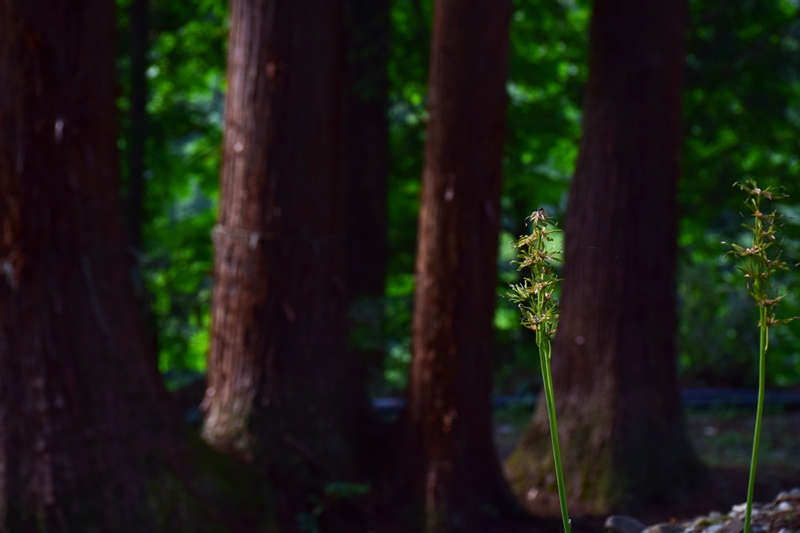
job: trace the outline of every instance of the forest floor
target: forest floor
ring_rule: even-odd
[[[684,497],[683,502],[668,507],[656,508],[636,517],[647,525],[674,520],[687,520],[716,511],[727,513],[733,505],[743,503],[746,499],[755,414],[755,408],[715,408],[691,409],[687,412],[687,424],[692,444],[709,470],[704,485]],[[768,407],[764,418],[757,475],[755,501],[765,503],[772,501],[779,492],[800,486],[800,410],[778,411]],[[531,533],[536,531],[557,533],[562,530],[557,496],[540,493],[534,501],[526,502],[528,509],[535,518],[522,524],[510,524],[506,527],[494,528],[486,533]],[[495,415],[495,439],[501,460],[507,458],[530,420],[530,407],[499,410]],[[583,512],[576,501],[570,504],[573,533],[602,533],[606,516],[595,516]],[[186,388],[176,395],[184,413],[200,402],[203,388],[202,384],[193,388]],[[395,531],[391,528],[374,531]]]
[[[706,482],[694,492],[687,495],[683,502],[666,508],[656,508],[636,518],[647,524],[689,519],[716,511],[727,513],[733,505],[743,503],[746,499],[755,410],[713,408],[689,412],[687,418],[688,427],[692,441],[701,458],[709,468]],[[755,502],[771,502],[780,491],[800,486],[800,412],[772,412],[765,413],[756,482]],[[498,416],[496,439],[499,453],[504,457],[510,452],[525,426],[517,415]],[[602,531],[606,516],[594,516],[583,513],[578,503],[571,503],[570,508],[575,533]],[[556,495],[539,495],[529,503],[529,509],[534,515],[560,520],[560,511]],[[518,531],[512,528],[507,533]]]

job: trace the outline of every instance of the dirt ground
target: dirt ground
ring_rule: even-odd
[[[709,468],[708,477],[704,485],[685,497],[681,504],[667,508],[657,508],[638,518],[647,524],[693,518],[713,511],[728,512],[732,505],[745,502],[749,475],[749,466],[755,415],[748,410],[733,410],[715,409],[688,413],[687,419],[690,435],[697,451]],[[780,491],[800,486],[800,412],[786,413],[771,412],[765,415],[760,448],[755,501],[770,502]],[[533,514],[554,519],[542,525],[560,524],[560,513],[557,497],[553,495],[539,495],[528,508]],[[605,516],[584,515],[576,501],[570,507],[574,533],[602,531]],[[497,428],[498,449],[502,455],[508,453],[524,425],[501,420]],[[532,529],[508,527],[507,533],[527,531]]]

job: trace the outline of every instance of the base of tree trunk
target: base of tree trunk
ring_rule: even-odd
[[[222,454],[213,449],[194,432],[188,434],[187,461],[188,468],[183,478],[173,478],[176,495],[183,500],[182,510],[188,511],[187,519],[200,524],[200,531],[212,530],[219,531],[272,533],[280,530],[277,523],[274,491],[268,481],[250,464]]]
[[[595,514],[602,514],[624,510],[628,512],[641,512],[651,506],[676,502],[702,482],[706,471],[691,447],[684,430],[680,427],[670,428],[659,416],[641,416],[637,422],[611,420],[601,403],[588,401],[570,407],[558,405],[559,435],[566,488],[569,499],[579,504],[582,510]],[[556,494],[557,487],[547,414],[543,397],[532,421],[507,462],[507,470],[512,488],[520,498],[525,499],[531,488]]]

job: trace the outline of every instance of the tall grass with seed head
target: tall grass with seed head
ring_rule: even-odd
[[[744,202],[751,214],[754,223],[744,225],[752,234],[751,246],[747,247],[731,243],[732,250],[728,253],[737,257],[741,262],[739,269],[746,279],[748,291],[755,301],[759,314],[759,381],[757,407],[746,507],[744,533],[750,533],[754,490],[762,423],[765,391],[766,356],[769,344],[769,328],[787,323],[797,317],[779,320],[775,316],[775,310],[784,295],[772,296],[770,289],[770,278],[779,271],[789,269],[787,264],[780,259],[780,244],[777,237],[778,230],[781,226],[781,218],[774,209],[771,213],[762,213],[762,200],[773,202],[786,197],[782,189],[774,190],[769,187],[763,189],[759,188],[755,180],[748,181],[734,184],[747,194],[747,198]]]
[[[555,292],[559,280],[554,270],[554,264],[561,262],[561,252],[552,250],[552,235],[560,232],[544,210],[540,208],[528,218],[532,226],[530,234],[519,238],[513,245],[518,251],[518,260],[512,263],[519,265],[518,270],[527,272],[521,284],[511,284],[510,300],[517,303],[522,314],[522,325],[534,331],[539,353],[549,421],[560,506],[565,533],[570,533],[570,529],[559,441],[550,361],[552,353],[551,341],[556,332],[559,319],[558,301]]]

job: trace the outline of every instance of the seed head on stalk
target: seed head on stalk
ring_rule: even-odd
[[[751,247],[746,247],[733,243],[730,253],[740,259],[741,265],[738,269],[743,273],[747,283],[747,290],[754,299],[759,313],[759,383],[756,415],[745,516],[744,533],[751,533],[752,505],[753,501],[763,415],[766,380],[766,359],[769,343],[769,327],[788,323],[798,317],[778,320],[775,316],[775,310],[784,295],[770,296],[770,278],[780,270],[789,270],[788,266],[780,258],[780,245],[776,235],[781,225],[781,217],[774,211],[765,215],[761,209],[762,200],[775,201],[787,196],[782,189],[776,191],[769,187],[761,189],[753,179],[735,184],[748,195],[745,201],[753,219],[753,224],[743,224],[752,234]]]
[[[524,276],[522,284],[512,284],[509,299],[518,304],[522,314],[522,324],[535,331],[540,360],[550,431],[561,513],[565,533],[571,533],[558,434],[554,391],[550,361],[552,353],[551,340],[557,329],[559,317],[557,299],[554,293],[559,280],[554,272],[554,263],[561,262],[560,251],[551,251],[552,234],[559,232],[541,207],[528,218],[532,225],[530,234],[519,238],[513,245],[518,251],[518,270],[527,270],[530,275]]]
[[[552,234],[560,233],[544,209],[540,208],[527,218],[532,223],[531,233],[520,237],[513,245],[518,250],[518,260],[512,263],[519,265],[517,270],[527,270],[528,275],[524,276],[522,283],[511,285],[510,301],[518,304],[522,314],[522,325],[532,330],[543,333],[546,338],[552,339],[557,329],[559,317],[557,298],[554,293],[560,279],[555,275],[554,264],[562,262],[560,250],[553,250],[549,244],[553,241]]]
[[[734,184],[748,195],[744,203],[750,211],[753,219],[753,224],[746,223],[742,225],[752,233],[752,242],[750,247],[745,247],[735,243],[731,243],[732,250],[728,253],[740,259],[741,265],[737,269],[742,272],[747,282],[747,290],[754,299],[757,306],[765,311],[765,323],[767,327],[785,324],[797,318],[779,319],[775,318],[775,309],[786,295],[770,296],[770,278],[779,271],[789,271],[788,265],[780,259],[781,252],[777,234],[782,225],[782,217],[775,211],[766,214],[761,211],[763,199],[773,201],[788,197],[781,188],[778,192],[771,187],[759,188],[755,180],[750,180]],[[762,325],[760,320],[758,326]]]

